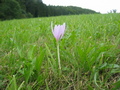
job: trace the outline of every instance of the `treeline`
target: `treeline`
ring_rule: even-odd
[[[66,15],[79,14],[89,14],[98,13],[94,11],[89,9],[84,9],[79,7],[71,6],[47,6],[48,8],[48,16],[53,16],[62,15]]]
[[[0,19],[3,20],[9,19],[22,18],[40,17],[52,16],[65,15],[80,14],[89,14],[98,13],[94,11],[89,9],[84,9],[79,7],[71,6],[52,6],[50,5],[48,6],[43,3],[42,0],[0,0]]]

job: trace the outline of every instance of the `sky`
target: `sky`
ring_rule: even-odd
[[[58,6],[56,5],[63,6],[77,6],[83,8],[85,8],[93,10],[97,12],[103,13],[107,13],[111,11],[110,10],[116,9],[118,13],[119,11],[120,13],[120,0],[42,0],[44,4],[49,5],[53,5]]]

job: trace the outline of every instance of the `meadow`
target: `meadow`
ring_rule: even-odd
[[[120,13],[116,14],[103,14],[75,15],[65,16],[47,17],[37,18],[8,20],[4,21],[0,21],[0,90],[116,90],[120,89]],[[61,74],[59,74],[57,54],[56,47],[56,41],[52,33],[51,28],[51,21],[55,25],[66,23],[66,29],[65,33],[63,37],[59,42],[60,49],[61,69]]]

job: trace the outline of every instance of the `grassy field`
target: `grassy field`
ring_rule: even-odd
[[[80,15],[64,16],[52,17],[40,18],[22,19],[18,20],[0,21],[0,90],[58,90],[115,90],[120,89],[120,14],[92,14],[90,15]],[[60,48],[61,68],[62,66],[61,74],[59,74],[57,54],[56,47],[56,41],[51,31],[51,21],[56,25],[66,23],[66,30],[63,38],[59,42]]]

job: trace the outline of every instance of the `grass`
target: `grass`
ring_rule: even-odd
[[[61,16],[55,17],[37,18],[25,19],[5,21],[0,21],[0,89],[3,90],[61,90],[115,90],[120,89],[120,14],[94,14],[90,15],[83,15]],[[61,75],[59,75],[58,60],[57,62],[56,42],[54,37],[52,34],[50,25],[52,20],[54,24],[62,24],[65,22],[67,26],[65,34],[63,38],[59,41],[61,64]]]

